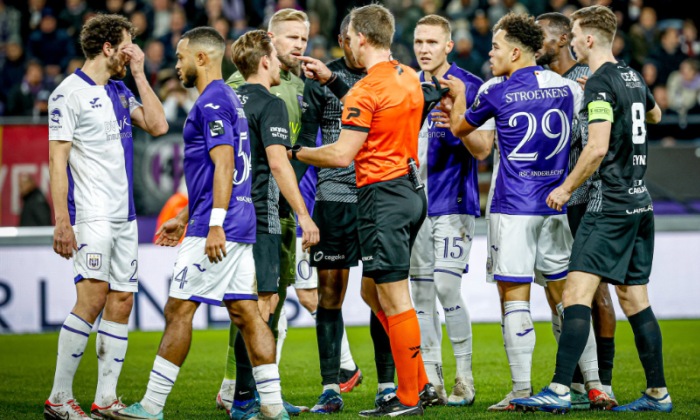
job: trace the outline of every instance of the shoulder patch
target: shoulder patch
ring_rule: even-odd
[[[211,136],[214,137],[225,134],[224,126],[222,120],[217,120],[209,122],[209,128]]]

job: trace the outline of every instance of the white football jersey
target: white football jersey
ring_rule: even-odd
[[[141,106],[132,93],[122,82],[110,80],[106,86],[97,85],[81,69],[69,76],[58,86],[49,99],[49,141],[72,141],[68,164],[69,187],[68,206],[72,224],[94,221],[130,221],[136,218],[133,196],[133,144],[131,120],[131,113]]]

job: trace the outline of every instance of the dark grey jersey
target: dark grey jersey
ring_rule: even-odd
[[[588,129],[587,112],[582,108],[581,114],[572,120],[572,124],[570,154],[569,163],[569,173],[573,170],[588,139]],[[570,206],[588,203],[589,199],[589,190],[592,184],[592,177],[585,181],[582,185],[573,192],[568,203]],[[591,77],[589,66],[577,63],[562,76],[576,82],[578,78],[585,76]]]
[[[612,123],[608,150],[598,170],[593,177],[593,186],[587,211],[592,211],[616,214],[631,214],[651,210],[652,201],[643,179],[646,170],[648,149],[646,129],[646,113],[655,107],[655,101],[648,87],[639,73],[621,61],[617,63],[608,62],[602,65],[587,81],[584,94],[584,107],[589,125],[607,121]]]
[[[341,129],[341,120],[343,105],[328,89],[315,80],[307,79],[305,84],[304,95],[304,101],[308,106],[302,117],[302,125],[300,137],[302,144],[314,144],[320,127],[322,135],[322,142],[324,146],[337,142]],[[316,200],[349,203],[357,203],[357,189],[354,162],[346,168],[318,168],[318,175]],[[352,86],[365,76],[365,72],[356,72],[348,68],[343,57],[328,63],[328,68],[339,76],[348,86]]]

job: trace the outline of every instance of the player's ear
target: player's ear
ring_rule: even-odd
[[[342,34],[339,34],[338,37],[338,43],[340,48],[342,49],[343,47],[343,38]]]
[[[449,40],[446,44],[445,50],[446,54],[448,54],[452,51],[454,46],[454,42],[453,40]]]
[[[520,58],[521,54],[521,50],[518,48],[516,47],[512,49],[511,56],[511,61],[513,62],[517,61]]]
[[[559,44],[560,48],[568,45],[570,41],[569,34],[562,34],[559,39]]]
[[[103,44],[102,51],[104,56],[108,58],[114,53],[114,50],[111,44],[112,43],[106,42]]]

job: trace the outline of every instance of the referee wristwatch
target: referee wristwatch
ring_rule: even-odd
[[[292,153],[292,160],[298,160],[297,157],[297,153],[302,149],[302,145],[298,144],[294,144],[291,149]]]

